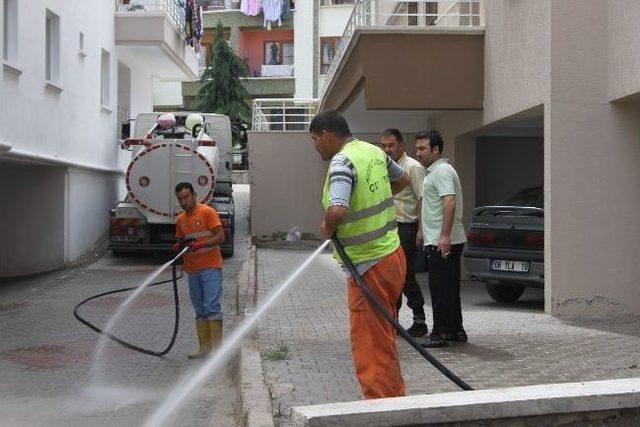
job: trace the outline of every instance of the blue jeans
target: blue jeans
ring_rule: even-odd
[[[222,320],[222,315],[221,304],[223,276],[221,269],[213,268],[209,268],[188,275],[188,280],[190,297],[196,316],[196,320]]]

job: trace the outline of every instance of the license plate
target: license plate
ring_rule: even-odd
[[[530,266],[530,262],[524,261],[500,260],[492,260],[490,268],[493,270],[503,271],[518,272],[522,272],[524,273],[529,272]]]

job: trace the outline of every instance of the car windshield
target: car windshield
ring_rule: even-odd
[[[511,206],[522,206],[543,208],[544,206],[543,187],[534,187],[522,190],[509,197],[500,203],[500,205]]]

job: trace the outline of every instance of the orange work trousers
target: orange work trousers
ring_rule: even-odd
[[[350,318],[350,336],[352,355],[357,376],[366,399],[401,396],[405,395],[405,386],[401,373],[396,343],[396,330],[384,318],[367,299],[351,276],[348,280],[348,302]],[[406,262],[403,250],[399,248],[364,273],[363,278],[373,292],[379,299],[384,307],[397,318],[396,304],[404,286]]]

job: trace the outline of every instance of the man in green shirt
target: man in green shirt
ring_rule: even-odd
[[[454,168],[449,164],[448,159],[442,157],[444,142],[439,132],[433,130],[428,132],[422,131],[416,135],[416,157],[427,169],[422,190],[422,205],[420,227],[416,240],[418,245],[425,245],[428,259],[429,281],[433,314],[433,328],[423,345],[427,347],[439,347],[446,346],[448,341],[467,342],[467,335],[462,324],[460,297],[460,261],[466,237],[462,220],[463,204],[460,180]]]

